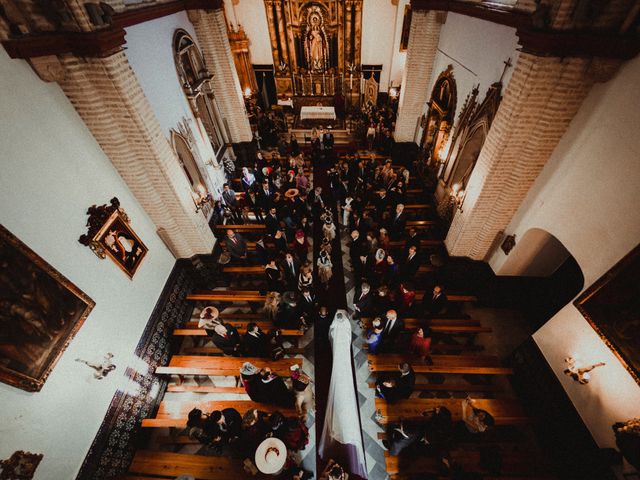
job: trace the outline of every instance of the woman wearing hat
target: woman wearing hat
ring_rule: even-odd
[[[309,244],[307,241],[305,233],[302,229],[298,229],[295,233],[295,238],[291,245],[291,248],[300,262],[306,262],[308,257],[309,248]]]

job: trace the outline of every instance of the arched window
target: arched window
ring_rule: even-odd
[[[223,123],[212,91],[211,82],[212,76],[207,70],[201,53],[193,40],[185,30],[177,30],[174,35],[174,56],[179,79],[194,115],[202,121],[214,151],[217,154],[227,141],[222,128]]]

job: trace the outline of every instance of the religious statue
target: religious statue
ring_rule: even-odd
[[[309,11],[307,19],[307,30],[305,38],[305,51],[307,63],[310,71],[319,72],[323,72],[328,68],[327,41],[323,26],[323,19],[321,13],[317,7],[312,7]]]

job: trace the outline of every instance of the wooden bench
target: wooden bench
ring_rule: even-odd
[[[251,313],[238,312],[234,313],[220,313],[219,316],[220,319],[228,320],[232,320],[236,322],[248,322],[264,320],[264,315],[261,313]],[[194,321],[194,325],[198,323],[198,321]]]
[[[440,247],[444,246],[444,242],[442,240],[426,239],[420,239],[420,247]],[[406,241],[402,240],[393,240],[389,242],[391,248],[404,248]]]
[[[508,375],[513,373],[512,369],[507,367],[502,366],[500,359],[496,356],[480,355],[432,355],[430,359],[434,362],[431,366],[420,362],[414,357],[398,354],[386,354],[374,355],[368,354],[368,360],[369,370],[373,372],[396,372],[398,364],[405,362],[409,363],[416,373],[464,374],[499,375]]]
[[[410,220],[408,221],[407,221],[405,226],[405,230],[407,230],[413,227],[414,228],[418,229],[427,228],[432,228],[437,226],[439,222],[432,220]]]
[[[481,325],[479,321],[469,318],[416,318],[410,317],[408,318],[404,318],[405,326],[413,327],[422,326],[430,326],[428,327],[442,326],[446,327],[451,326],[479,326]],[[370,327],[373,317],[362,317],[361,320],[366,326]]]
[[[193,336],[204,337],[208,336],[206,330],[202,328],[185,328],[183,329],[176,329],[172,332],[174,336]],[[281,332],[283,336],[290,336],[295,337],[304,335],[304,332],[302,330],[292,329],[282,329]],[[234,325],[234,322],[229,322],[237,328],[242,328],[243,326],[238,324]],[[260,324],[266,324],[266,322],[260,322]]]
[[[478,300],[475,295],[471,295],[451,293],[447,293],[446,295],[449,303],[466,302],[477,302]],[[415,300],[421,301],[425,295],[425,291],[421,290],[417,290]],[[431,292],[428,293],[431,295]]]
[[[427,320],[412,318],[404,319],[405,328],[412,329],[428,326],[432,332],[454,334],[466,334],[489,333],[493,331],[490,327],[483,327],[478,324],[453,323],[449,324],[443,323],[445,322],[432,323]],[[371,328],[371,322],[369,321],[364,322],[366,327]]]
[[[223,272],[226,273],[236,274],[251,275],[265,275],[265,267],[261,265],[251,266],[235,266],[227,266],[223,267]]]
[[[414,209],[415,211],[422,210],[431,210],[433,205],[429,204],[419,203],[421,204],[404,204],[404,209],[407,210],[413,211]],[[373,205],[367,205],[366,210],[375,210],[377,206]]]
[[[187,421],[189,412],[196,407],[206,413],[216,410],[222,410],[228,408],[233,408],[244,414],[247,410],[256,409],[267,412],[273,412],[278,411],[287,416],[296,416],[295,408],[286,408],[275,405],[253,402],[249,400],[215,400],[211,401],[162,401],[156,414],[155,418],[142,419],[142,428],[186,428]]]
[[[207,347],[189,347],[185,349],[182,353],[186,355],[223,355],[223,351],[215,346],[211,346]],[[283,352],[287,355],[301,355],[305,353],[305,349],[298,347],[291,347],[287,348],[285,347]],[[458,351],[460,350],[453,349],[452,350]]]
[[[399,400],[389,405],[384,399],[376,398],[375,403],[377,413],[381,416],[381,423],[396,422],[403,420],[417,421],[423,419],[423,412],[441,406],[448,408],[451,412],[453,421],[462,420],[462,406],[463,400],[450,398],[442,399],[435,398],[423,399],[413,399]],[[492,415],[497,425],[505,425],[524,424],[528,423],[528,418],[524,410],[518,401],[514,399],[476,399],[474,403],[475,408],[483,409]]]
[[[216,225],[215,228],[217,230],[225,230],[231,229],[237,232],[250,232],[248,233],[266,231],[266,224],[255,223],[257,224],[236,224]]]
[[[276,328],[272,321],[264,320],[265,319],[259,320],[251,319],[247,320],[239,319],[241,320],[236,320],[232,318],[225,319],[225,323],[229,324],[233,326],[238,329],[246,329],[249,323],[254,323],[262,330],[266,332]],[[198,322],[194,321],[189,321],[184,324],[183,329],[199,329]]]
[[[499,386],[492,384],[445,384],[430,384],[418,383],[414,385],[414,391],[434,391],[457,392],[498,392],[502,390]],[[369,388],[375,388],[376,384],[372,382],[368,383]]]
[[[255,365],[258,369],[269,367],[277,374],[281,376],[289,376],[291,365],[302,365],[302,358],[283,358],[275,361],[267,358],[241,357],[215,357],[183,355],[174,355],[167,366],[157,367],[155,371],[156,374],[178,375],[180,377],[187,375],[228,376],[240,377],[239,371],[244,362],[249,362]]]
[[[154,478],[173,479],[185,473],[189,473],[199,480],[227,480],[231,477],[235,480],[265,479],[265,476],[253,476],[244,472],[241,460],[225,456],[211,456],[182,454],[169,452],[142,450],[137,450],[129,469],[129,473],[138,474],[144,476],[126,476],[126,480],[143,479],[148,480],[150,475]]]
[[[213,290],[206,292],[200,292],[189,295],[185,298],[189,301],[237,302],[260,303],[265,301],[266,295],[261,294],[257,291],[225,290]]]

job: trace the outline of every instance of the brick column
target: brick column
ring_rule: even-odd
[[[542,57],[522,52],[519,58],[513,74],[467,186],[462,211],[457,211],[445,241],[448,250],[452,256],[466,256],[478,260],[484,259],[489,252],[498,232],[505,229],[555,148],[593,84],[593,76],[587,74],[591,63],[590,59]]]
[[[214,75],[212,83],[217,103],[228,126],[232,143],[248,142],[252,140],[252,134],[236,69],[227,34],[227,28],[223,8],[211,10],[188,10],[189,17],[195,29],[198,41],[203,53],[205,61],[210,72]]]
[[[431,82],[432,69],[439,41],[441,22],[439,17],[444,14],[439,12],[417,9],[412,12],[409,41],[407,49],[407,56],[404,70],[395,131],[394,136],[396,142],[414,142],[417,122],[430,95],[429,87]]]
[[[211,253],[215,240],[203,214],[196,213],[190,186],[176,155],[163,134],[161,128],[123,51],[102,58],[81,58],[68,54],[61,55],[60,59],[63,71],[59,82],[63,90],[89,129],[130,189],[157,227],[161,230],[177,255],[183,257]]]

